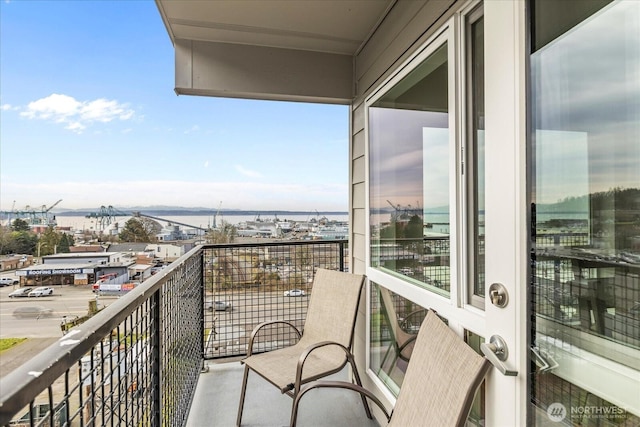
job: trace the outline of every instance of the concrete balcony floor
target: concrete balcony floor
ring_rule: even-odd
[[[235,426],[242,380],[243,366],[238,362],[208,362],[209,371],[200,375],[186,427],[228,427]],[[340,389],[320,389],[312,391],[303,398],[299,407],[298,426],[303,427],[317,426],[346,427],[378,427],[378,422],[367,419],[360,397],[355,393]],[[272,385],[252,371],[249,378],[242,423],[245,427],[258,426],[288,426],[293,401],[289,396],[283,395]],[[329,378],[333,380],[348,380],[347,368]]]

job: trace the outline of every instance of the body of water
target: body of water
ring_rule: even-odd
[[[208,228],[213,227],[214,219],[214,215],[184,215],[172,216],[152,215],[163,227],[169,223],[187,228]],[[83,216],[57,216],[56,220],[59,227],[70,227],[75,230],[97,230],[99,227],[95,218],[87,218]],[[276,218],[281,221],[305,222],[313,219],[317,220],[324,217],[330,220],[341,221],[348,221],[348,214],[329,215],[301,214],[294,214],[290,215],[282,215]],[[224,221],[233,225],[237,225],[243,222],[254,221],[259,218],[255,215],[219,215],[216,219],[217,226],[220,226],[221,222]],[[133,217],[130,216],[124,216],[120,217],[115,217],[108,228],[113,228],[116,222],[121,229],[127,221]],[[274,215],[265,215],[260,215],[259,219],[264,221],[276,219]]]

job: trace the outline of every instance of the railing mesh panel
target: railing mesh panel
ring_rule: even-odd
[[[209,246],[204,250],[205,322],[204,359],[245,355],[251,331],[260,323],[272,320],[286,320],[301,329],[304,325],[309,298],[312,292],[313,279],[317,268],[345,270],[346,251],[344,241],[316,241],[312,242],[271,243],[248,245],[221,245]],[[297,341],[297,335],[289,328],[280,326],[272,328],[265,328],[255,340],[254,351],[268,351],[290,345]]]
[[[104,322],[96,327],[97,343],[90,348],[77,338],[88,331],[84,324],[72,329],[60,339],[58,346],[68,348],[68,369],[58,378],[52,378],[50,383],[29,405],[9,416],[11,420],[1,424],[15,426],[184,426],[202,366],[202,251],[195,251],[193,255],[182,261],[163,278],[160,286],[149,286],[149,292],[142,295],[140,303],[133,301],[123,305],[122,313],[124,320],[113,326],[108,326],[110,318],[101,312],[95,315],[104,317]],[[59,350],[50,348],[44,351],[52,353],[52,361],[59,358]],[[37,388],[39,384],[24,383],[25,391],[30,387]],[[38,375],[51,376],[45,369]],[[6,400],[0,407],[13,403]]]

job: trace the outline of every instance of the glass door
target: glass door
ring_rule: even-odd
[[[469,2],[367,100],[369,251],[367,274],[369,281],[368,374],[392,402],[401,388],[405,369],[411,358],[412,344],[427,309],[435,310],[459,336],[479,352],[493,338],[501,339],[509,353],[496,364],[505,372],[493,369],[477,397],[468,421],[472,425],[523,425],[526,421],[526,369],[527,357],[526,284],[528,263],[525,122],[524,78],[522,73],[526,50],[524,18],[514,25],[514,16],[525,16],[522,2]],[[491,291],[498,292],[494,298],[488,298]],[[504,295],[505,305],[498,301]]]
[[[598,426],[640,426],[640,101],[640,1],[592,1],[564,3],[531,1],[532,52],[530,59],[531,89],[530,177],[531,217],[531,321],[530,424],[544,427],[552,422],[562,425]]]

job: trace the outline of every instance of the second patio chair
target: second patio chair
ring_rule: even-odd
[[[282,321],[266,322],[257,326],[252,333],[249,342],[248,357],[242,361],[245,365],[236,425],[241,425],[249,371],[253,371],[278,388],[281,392],[295,399],[303,384],[341,371],[348,362],[351,367],[354,381],[358,385],[362,385],[351,350],[358,307],[365,276],[323,269],[318,269],[315,276],[303,332],[298,331],[299,341],[293,346],[259,354],[253,354],[253,342],[260,330],[267,325],[279,323],[295,328],[290,322]],[[367,402],[363,395],[362,400],[367,417],[372,418]]]
[[[291,422],[291,426],[295,426],[297,413],[300,401],[309,391],[319,388],[339,388],[353,390],[371,399],[383,411],[389,422],[387,426],[396,426],[400,427],[415,426],[464,427],[476,392],[491,366],[489,360],[477,353],[460,338],[432,311],[428,311],[427,315],[420,328],[402,385],[393,411],[389,414],[379,399],[369,391],[351,383],[336,381],[315,381],[305,386],[294,399]]]

